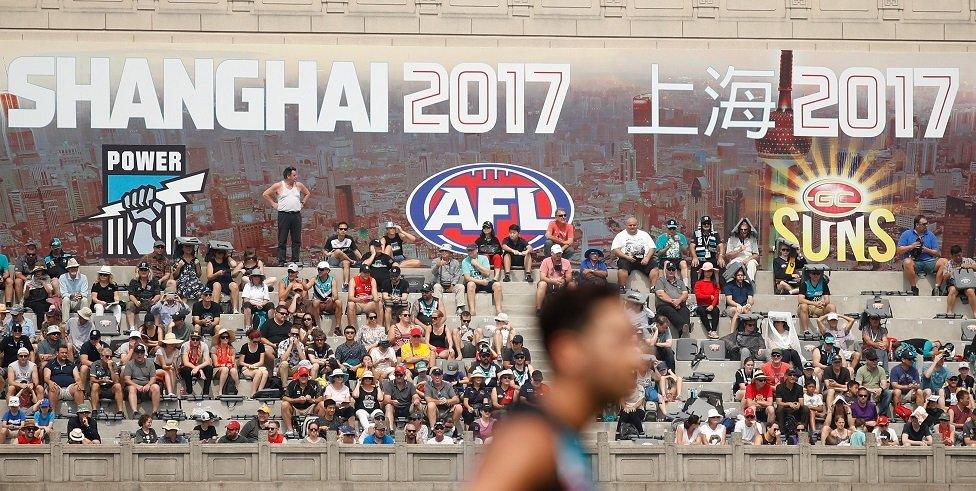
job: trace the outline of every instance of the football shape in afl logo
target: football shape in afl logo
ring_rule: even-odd
[[[458,253],[466,253],[466,247],[479,237],[484,222],[491,222],[500,242],[507,236],[509,225],[516,224],[521,227],[521,235],[535,249],[545,244],[545,232],[557,209],[566,209],[568,222],[573,219],[574,209],[572,198],[563,186],[550,177],[535,170],[515,165],[498,163],[478,163],[455,167],[430,176],[414,189],[406,202],[406,214],[411,225],[425,240],[437,246],[448,244]]]
[[[823,179],[812,183],[804,189],[801,195],[804,205],[813,212],[819,215],[830,218],[842,218],[850,215],[858,211],[864,202],[864,193],[856,186],[848,182],[837,179]]]

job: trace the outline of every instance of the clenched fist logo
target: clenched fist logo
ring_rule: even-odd
[[[129,222],[130,229],[127,239],[130,248],[134,249],[137,254],[147,254],[152,252],[154,242],[161,239],[156,231],[156,224],[162,217],[165,204],[156,197],[156,189],[151,186],[141,186],[124,194],[121,199],[123,211]]]

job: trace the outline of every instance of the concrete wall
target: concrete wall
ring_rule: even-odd
[[[751,39],[777,46],[817,50],[836,45],[837,41],[867,41],[862,44],[844,42],[844,49],[872,48],[872,40],[888,46],[907,41],[900,49],[918,50],[918,43],[937,45],[939,50],[970,50],[969,42],[976,41],[976,3],[972,0],[0,0],[0,39],[51,39],[37,31],[63,31],[80,40],[179,42],[213,38],[200,33],[226,33],[221,42],[256,42],[333,44],[347,42],[382,44],[492,46],[530,43],[534,46],[645,46],[647,40],[694,39],[687,47],[705,47],[706,40]],[[784,40],[825,41],[821,43],[785,44]],[[267,33],[261,36],[236,36],[232,33]],[[756,48],[756,42],[742,45]]]
[[[274,483],[304,481],[326,481],[336,484],[423,483],[427,489],[438,483],[451,485],[469,478],[481,448],[472,444],[445,446],[411,445],[375,446],[326,444],[314,446],[303,444],[203,445],[197,442],[184,445],[135,445],[124,441],[119,445],[77,446],[60,443],[40,446],[5,446],[0,457],[0,482],[33,483],[38,490],[57,482],[152,483],[181,482],[214,483],[241,482]],[[716,447],[661,445],[645,446],[607,441],[607,433],[601,433],[597,441],[588,445],[596,479],[611,489],[658,482],[695,483],[758,483],[781,484],[795,483],[891,485],[926,484],[947,485],[976,485],[976,450],[968,448],[947,448],[940,445],[928,448],[878,448],[872,439],[865,448],[810,446],[753,447],[740,444],[738,434],[731,445]]]

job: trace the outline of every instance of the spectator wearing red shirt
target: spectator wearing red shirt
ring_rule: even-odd
[[[770,385],[774,388],[780,383],[785,381],[787,371],[791,368],[791,364],[782,362],[782,350],[778,348],[774,348],[771,353],[770,357],[771,359],[762,366],[763,373],[767,376],[770,381]]]
[[[694,285],[694,291],[697,303],[696,312],[709,339],[717,339],[720,314],[718,304],[721,293],[717,280],[715,269],[711,262],[705,262],[701,268],[700,278]]]
[[[43,444],[42,439],[39,435],[38,429],[35,421],[31,418],[26,418],[22,424],[20,430],[17,441],[18,444]]]
[[[551,255],[551,249],[553,245],[560,245],[563,250],[563,254],[565,258],[570,258],[574,252],[571,247],[574,241],[574,227],[568,221],[567,210],[560,208],[555,211],[555,219],[549,223],[546,233],[546,243],[544,249],[544,253],[547,257]]]
[[[773,387],[769,384],[767,375],[761,371],[757,371],[753,377],[752,381],[746,385],[745,393],[743,401],[743,409],[751,407],[755,408],[757,420],[764,422],[771,422],[776,421],[775,416],[775,411],[773,405]]]
[[[573,287],[572,276],[572,267],[569,260],[564,258],[564,252],[562,246],[556,244],[551,249],[552,255],[542,261],[540,265],[539,280],[536,291],[535,306],[537,310],[541,308],[542,303],[548,293],[553,293],[566,287]]]
[[[270,421],[268,425],[268,442],[272,444],[280,444],[284,443],[284,436],[280,430],[279,423],[275,421]]]

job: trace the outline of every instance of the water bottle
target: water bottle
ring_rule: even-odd
[[[691,389],[689,392],[689,400],[694,400],[697,396],[697,390],[695,389]]]

